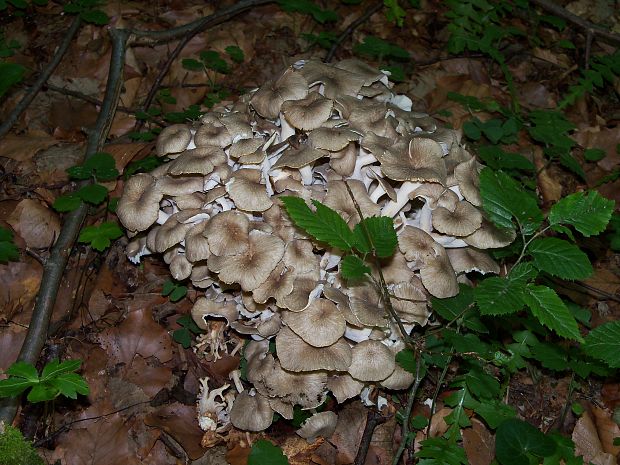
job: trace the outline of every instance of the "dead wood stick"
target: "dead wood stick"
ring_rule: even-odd
[[[0,138],[6,135],[25,110],[30,104],[62,60],[81,24],[80,16],[76,15],[67,32],[63,40],[49,64],[43,69],[36,81],[10,113],[7,118],[0,126]]]
[[[80,207],[67,215],[56,243],[52,249],[50,256],[44,266],[42,279],[27,334],[17,360],[26,362],[34,365],[37,361],[43,348],[47,338],[48,327],[62,277],[68,261],[71,250],[87,214],[88,208],[83,202]],[[102,150],[111,126],[118,102],[123,82],[123,71],[125,59],[126,43],[131,31],[125,30],[109,29],[112,40],[112,53],[105,95],[100,112],[95,125],[88,138],[85,159]],[[10,424],[14,419],[20,399],[16,397],[5,400],[0,407],[0,420]]]
[[[374,431],[378,425],[386,422],[388,418],[382,415],[374,409],[369,409],[367,415],[367,420],[358,451],[354,461],[354,465],[364,465],[371,442]]]
[[[201,32],[205,29],[226,21],[250,8],[274,2],[274,0],[247,0],[238,3],[230,7],[183,26],[176,28],[181,34],[182,39],[169,56],[164,64],[161,68],[146,98],[142,108],[145,113],[148,110],[172,64],[176,60],[180,53],[194,36]],[[153,38],[155,33],[148,33],[145,31],[134,31],[134,36]],[[133,131],[139,131],[144,124],[144,120],[137,120]],[[178,38],[179,36],[166,34],[165,37]]]
[[[350,24],[336,40],[326,55],[323,61],[327,63],[331,62],[338,48],[341,44],[348,36],[352,34],[354,30],[366,21],[375,13],[379,11],[383,6],[383,2],[378,2],[372,6],[361,16]]]
[[[543,9],[563,19],[572,23],[580,28],[585,30],[587,36],[593,36],[601,41],[614,46],[620,46],[620,35],[615,34],[572,13],[551,0],[531,0]]]

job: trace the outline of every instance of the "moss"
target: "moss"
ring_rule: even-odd
[[[10,426],[6,426],[0,423],[0,464],[5,465],[44,465],[43,461],[30,442],[25,439],[19,430]]]

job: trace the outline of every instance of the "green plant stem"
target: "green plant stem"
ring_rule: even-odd
[[[409,396],[405,412],[403,416],[402,437],[401,442],[393,460],[392,465],[397,465],[407,445],[407,437],[409,433],[409,426],[410,418],[417,391],[421,382],[421,378],[420,374],[422,362],[422,357],[420,352],[416,350],[415,352],[416,358],[416,370],[414,382],[409,392]]]
[[[56,299],[61,280],[73,246],[87,214],[88,207],[83,202],[80,207],[67,215],[58,238],[44,267],[40,287],[27,334],[19,355],[18,360],[35,365],[46,341],[49,323]],[[123,81],[122,77],[125,59],[126,43],[130,34],[129,30],[110,29],[110,35],[112,39],[112,53],[105,95],[101,109],[94,128],[89,134],[85,158],[89,158],[94,154],[101,151],[109,132],[118,102]],[[10,424],[14,419],[19,402],[18,397],[5,400],[0,407],[0,420]]]
[[[381,1],[368,8],[364,14],[350,24],[338,37],[335,41],[326,55],[323,61],[327,63],[331,62],[338,48],[341,44],[348,36],[352,34],[354,30],[370,18],[374,14],[383,8],[383,1]]]
[[[430,438],[431,427],[432,423],[432,419],[435,412],[436,402],[440,390],[447,373],[449,365],[452,359],[452,356],[449,356],[443,369],[437,382],[436,388],[432,398],[429,421],[426,430],[426,439]]]
[[[525,256],[527,248],[531,243],[534,240],[539,237],[551,228],[550,224],[544,228],[537,232],[528,240],[525,239],[525,236],[522,232],[522,240],[524,244],[520,254],[514,265],[511,268],[511,269],[518,265],[522,261]],[[521,226],[520,229],[521,231]]]
[[[13,109],[4,122],[0,126],[0,138],[7,134],[23,112],[32,102],[45,83],[60,63],[68,49],[81,24],[80,16],[76,14],[64,38],[49,64],[43,70],[35,82],[20,101]]]

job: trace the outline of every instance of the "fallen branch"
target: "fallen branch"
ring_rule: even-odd
[[[374,409],[369,409],[367,416],[367,420],[360,444],[353,465],[362,465],[365,463],[368,452],[374,431],[378,425],[386,422],[388,418],[382,415]]]
[[[613,33],[570,12],[551,0],[532,0],[534,4],[539,6],[543,9],[563,19],[572,23],[585,31],[587,37],[596,38],[605,43],[616,46],[620,46],[620,35]]]
[[[336,51],[340,45],[348,36],[352,34],[354,30],[370,18],[374,14],[380,10],[383,6],[383,2],[379,2],[372,6],[361,16],[350,24],[340,36],[336,40],[326,55],[323,61],[326,63],[330,63],[334,56]]]
[[[44,265],[43,274],[39,291],[26,337],[17,360],[22,361],[35,365],[46,342],[48,328],[61,280],[73,246],[87,214],[88,207],[83,202],[80,207],[67,215],[57,241],[52,250],[49,258]],[[125,30],[109,29],[112,40],[112,53],[105,95],[99,115],[94,128],[89,134],[85,157],[87,159],[97,152],[101,151],[107,138],[118,103],[123,81],[123,71],[125,59],[126,44],[131,31]],[[10,424],[14,419],[19,402],[19,397],[7,399],[0,408],[0,420]]]
[[[33,85],[26,93],[20,102],[12,110],[5,121],[0,126],[0,138],[6,135],[25,110],[30,104],[62,60],[81,24],[80,15],[76,15],[68,30],[66,35],[63,40],[50,63],[45,67]]]

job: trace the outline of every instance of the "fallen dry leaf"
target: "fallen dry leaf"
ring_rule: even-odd
[[[495,454],[495,443],[493,435],[490,433],[483,423],[476,419],[472,419],[472,428],[465,428],[462,430],[463,446],[468,459],[469,463],[479,465],[488,465],[493,461]]]
[[[25,241],[28,247],[36,249],[48,248],[52,246],[59,234],[60,230],[60,220],[58,214],[46,206],[35,200],[29,199],[23,199],[17,206],[7,221],[12,227]]]
[[[585,464],[591,462],[595,465],[615,465],[616,461],[612,454],[607,453],[603,450],[601,442],[597,432],[596,427],[589,414],[586,411],[578,420],[573,431],[572,439],[575,444],[575,452],[576,456],[583,455]]]
[[[178,403],[161,407],[146,417],[144,421],[148,426],[160,428],[170,435],[180,444],[191,459],[196,460],[204,455],[204,451],[200,445],[203,434],[203,432],[199,427],[196,418],[196,410],[195,406],[189,406]]]
[[[0,320],[13,321],[26,325],[29,323],[35,298],[38,292],[42,274],[42,268],[40,264],[32,258],[28,257],[22,257],[20,262],[10,262],[6,264],[0,264]]]
[[[620,428],[613,420],[611,411],[594,406],[593,405],[592,411],[598,434],[604,451],[610,453],[617,458],[620,452],[620,447],[612,445],[615,437],[620,437]]]

